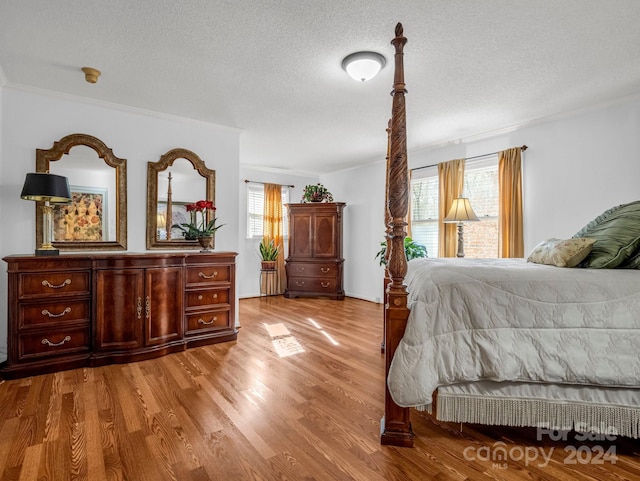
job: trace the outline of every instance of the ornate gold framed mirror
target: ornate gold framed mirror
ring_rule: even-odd
[[[191,239],[185,239],[180,229],[171,227],[177,224],[188,223],[190,219],[185,207],[200,200],[205,200],[215,202],[215,170],[209,169],[198,155],[189,150],[179,148],[168,151],[156,162],[148,162],[147,175],[147,223],[146,244],[147,249],[169,249],[200,248],[198,241]]]
[[[55,206],[53,214],[53,245],[62,251],[89,250],[127,250],[127,210],[126,159],[118,158],[101,140],[86,134],[70,134],[54,143],[51,149],[36,149],[36,172],[48,172],[67,177],[73,199],[71,204]],[[36,244],[41,245],[43,237],[43,211],[41,202],[36,203]]]

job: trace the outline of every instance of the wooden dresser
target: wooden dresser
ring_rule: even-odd
[[[319,296],[342,300],[344,296],[343,283],[342,226],[344,203],[302,203],[300,204],[287,204],[289,224],[289,251],[286,263],[287,286],[284,296],[288,298],[307,296]]]
[[[52,257],[10,256],[3,258],[8,265],[8,360],[0,366],[0,377],[13,378],[73,368],[142,360],[200,345],[237,339],[235,323],[235,252],[194,253],[176,253],[130,254],[71,254]]]

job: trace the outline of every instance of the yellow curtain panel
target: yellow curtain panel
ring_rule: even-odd
[[[439,189],[439,228],[438,257],[455,257],[457,252],[457,225],[443,222],[451,207],[454,199],[461,195],[464,185],[464,177],[465,159],[456,159],[446,162],[438,163]]]
[[[517,258],[524,257],[523,222],[522,188],[521,147],[516,147],[499,152],[499,256],[503,258]]]
[[[266,183],[264,187],[263,235],[268,240],[273,239],[275,244],[280,247],[280,252],[277,259],[276,266],[278,274],[278,294],[284,293],[286,285],[286,274],[284,264],[283,220],[282,197],[281,193],[282,189],[282,185]]]

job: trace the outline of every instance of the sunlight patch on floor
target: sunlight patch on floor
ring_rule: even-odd
[[[290,333],[286,326],[282,323],[273,324],[269,324],[263,323],[270,337],[275,338],[275,337],[288,336],[290,335]]]
[[[313,319],[311,318],[307,318],[308,321],[316,328],[321,331],[321,332],[333,345],[338,346],[339,344],[331,335],[326,332],[320,324]]]
[[[276,351],[280,357],[285,357],[305,352],[303,347],[299,343],[295,337],[289,336],[280,338],[274,339],[273,338],[272,342]]]
[[[269,324],[263,323],[269,335],[272,339],[272,343],[275,350],[279,357],[285,357],[305,352],[304,348],[300,344],[294,336],[292,336],[287,328],[283,323]]]

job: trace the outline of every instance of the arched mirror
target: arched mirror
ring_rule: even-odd
[[[53,213],[53,245],[60,250],[127,250],[127,205],[126,182],[126,159],[117,158],[110,148],[97,138],[84,134],[71,134],[54,143],[52,149],[36,149],[36,172],[47,172],[68,177],[73,202],[65,205],[55,205]],[[36,213],[36,237],[37,245],[41,245],[43,237],[42,227],[43,209],[38,201]]]
[[[179,229],[170,227],[176,224],[189,223],[190,217],[185,207],[200,200],[208,200],[215,203],[215,170],[208,169],[203,161],[194,153],[186,149],[173,149],[166,153],[156,162],[148,162],[147,177],[147,226],[146,245],[147,249],[201,248],[196,239],[186,239]]]

